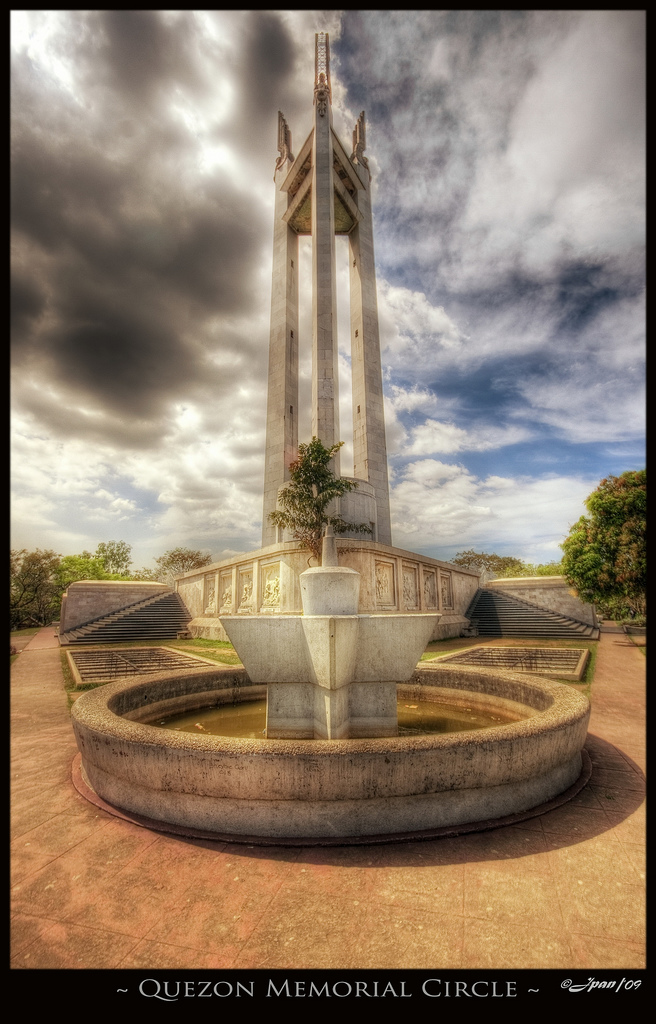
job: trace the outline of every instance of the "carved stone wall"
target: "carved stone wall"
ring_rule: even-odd
[[[469,624],[464,614],[478,586],[478,575],[447,563],[366,539],[338,538],[339,564],[361,573],[359,611],[363,614],[402,612],[413,614],[435,610],[443,613],[433,639],[457,636]],[[222,615],[233,614],[252,615],[257,614],[278,615],[301,613],[300,575],[314,562],[297,542],[284,542],[179,576],[176,587],[192,615],[190,630],[194,635],[228,639],[219,621]],[[208,580],[216,579],[217,608],[216,612],[207,612]],[[437,608],[443,587],[445,604]]]

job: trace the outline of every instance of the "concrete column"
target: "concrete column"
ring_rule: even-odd
[[[274,222],[274,242],[268,382],[262,546],[274,544],[278,541],[276,527],[269,522],[268,514],[276,509],[278,491],[289,478],[289,465],[297,457],[298,443],[298,236],[282,219],[288,207],[289,195],[279,189],[289,171],[292,159],[287,159],[275,173],[276,192]]]
[[[349,236],[350,300],[351,310],[351,351],[352,371],[354,476],[367,481],[375,487],[377,514],[377,534],[375,540],[384,544],[391,544],[389,493],[377,302],[370,183],[369,173],[366,167],[357,167],[365,187],[357,192],[357,202],[362,219],[352,230]]]
[[[252,573],[252,614],[258,614],[260,609],[261,599],[260,568],[260,563],[258,559],[253,562]]]
[[[231,581],[232,580],[231,586],[232,590],[231,614],[236,614],[239,604],[238,586],[239,582],[239,570],[237,564],[232,567]]]
[[[312,181],[312,304],[313,358],[312,385],[312,432],[327,448],[339,441],[338,394],[338,355],[336,290],[333,167],[333,148],[331,126],[332,116],[329,96],[319,100],[315,91]],[[339,476],[339,454],[334,459],[333,470]]]

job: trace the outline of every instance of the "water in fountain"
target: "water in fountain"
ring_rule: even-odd
[[[397,699],[398,735],[427,735],[460,732],[490,728],[517,720],[517,716],[502,713],[469,708],[444,702],[422,700],[411,704],[402,696]],[[166,717],[150,723],[159,727],[175,731],[240,738],[261,739],[266,733],[266,700],[259,700],[202,709]]]

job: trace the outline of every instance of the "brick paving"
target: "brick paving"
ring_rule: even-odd
[[[589,783],[572,801],[535,819],[491,831],[435,840],[379,846],[275,848],[179,838],[154,832],[113,816],[86,801],[71,784],[71,767],[76,751],[63,682],[58,643],[54,629],[43,629],[20,651],[11,673],[12,910],[11,968],[16,969],[323,969],[501,969],[636,970],[645,967],[645,655],[622,633],[602,632],[599,642],[587,749],[594,769]]]

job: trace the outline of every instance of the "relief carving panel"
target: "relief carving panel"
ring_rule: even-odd
[[[215,575],[205,577],[205,614],[216,614],[216,579]]]
[[[417,572],[416,568],[404,565],[402,573],[403,579],[403,604],[405,609],[417,609],[419,603],[418,599]]]
[[[394,579],[394,567],[392,563],[376,561],[375,568],[376,605],[380,606],[395,606],[396,602],[395,598]]]
[[[219,588],[220,596],[220,610],[224,613],[229,613],[232,609],[232,572],[225,573],[220,576],[220,584]]]
[[[276,609],[280,607],[280,564],[276,563],[273,565],[269,565],[263,568],[262,607],[268,609]]]
[[[444,608],[452,608],[453,604],[451,580],[451,574],[440,573],[442,606]]]
[[[426,609],[437,609],[438,605],[437,600],[437,591],[436,572],[424,570],[423,577],[424,605]]]
[[[239,600],[238,611],[244,613],[253,611],[253,574],[252,569],[239,570],[238,585],[238,598]]]

